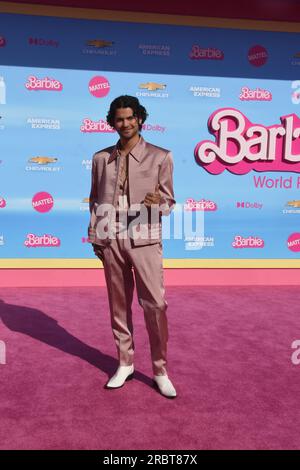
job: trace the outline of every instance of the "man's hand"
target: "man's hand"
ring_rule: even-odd
[[[94,228],[90,227],[88,229],[88,242],[93,243],[95,241],[96,235],[96,230]]]
[[[92,244],[95,255],[102,261],[103,264],[104,261],[103,247],[100,246],[95,244],[94,244]]]
[[[94,243],[96,236],[96,231],[94,228],[90,227],[88,229],[88,241],[92,244],[95,255],[103,262],[104,262],[103,247],[98,245]]]
[[[159,190],[159,184],[157,184],[155,188],[155,189],[154,193],[147,193],[144,200],[144,203],[146,207],[150,207],[153,204],[159,204],[160,202],[160,198],[161,198]]]

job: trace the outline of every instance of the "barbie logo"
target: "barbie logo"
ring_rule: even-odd
[[[258,237],[248,236],[250,237],[243,237],[239,235],[236,235],[232,244],[233,248],[263,248],[264,246],[264,240]]]
[[[4,198],[0,197],[0,208],[5,208],[6,206],[6,202]]]
[[[188,198],[190,199],[187,199],[184,205],[184,210],[189,211],[198,211],[196,210],[203,211],[215,211],[217,210],[217,206],[215,202],[208,200],[202,199],[198,201],[197,201],[192,198]]]
[[[32,199],[32,205],[35,210],[41,213],[44,213],[49,211],[52,209],[54,202],[52,197],[50,193],[44,192],[39,192],[34,195]]]
[[[239,99],[243,101],[271,101],[272,99],[272,93],[267,90],[262,89],[258,88],[251,90],[250,88],[246,87],[241,87],[241,92],[239,96]]]
[[[216,142],[205,140],[198,143],[195,149],[195,158],[197,163],[212,174],[220,174],[226,169],[235,174],[245,174],[253,170],[260,172],[269,171],[300,172],[300,119],[294,114],[287,115],[280,117],[282,125],[275,124],[270,126],[266,126],[259,124],[252,124],[238,109],[228,108],[222,108],[213,113],[209,118],[208,125],[209,130],[215,137]]]
[[[110,133],[114,133],[115,131],[107,122],[101,119],[98,121],[92,121],[91,119],[87,118],[83,120],[83,124],[81,125],[80,130],[82,132],[95,132]]]
[[[300,250],[300,233],[294,233],[290,235],[287,241],[287,243],[288,249],[294,252],[299,252]]]
[[[28,235],[27,233],[27,238],[24,243],[25,246],[29,248],[34,247],[32,248],[45,247],[59,247],[60,245],[60,239],[57,237],[47,234],[40,236],[34,235],[36,234],[29,233]]]
[[[29,90],[33,90],[38,91],[36,90],[47,91],[62,91],[63,87],[62,83],[60,81],[47,77],[40,79],[33,75],[29,76],[25,85],[25,87]]]
[[[224,58],[224,53],[220,49],[208,47],[209,48],[203,48],[198,45],[193,45],[191,51],[189,55],[190,59],[195,60],[223,60]]]
[[[262,46],[258,45],[254,45],[256,46],[251,47],[248,52],[248,59],[251,65],[255,66],[256,67],[263,66],[266,62],[268,58],[268,53],[266,49]]]

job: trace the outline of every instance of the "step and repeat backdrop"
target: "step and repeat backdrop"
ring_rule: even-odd
[[[164,220],[164,257],[173,260],[229,260],[259,260],[261,267],[264,260],[276,259],[286,261],[299,258],[300,246],[300,121],[298,114],[300,103],[300,50],[298,33],[156,24],[80,19],[12,14],[1,14],[0,39],[0,258],[5,259],[44,259],[47,268],[47,259],[93,259],[94,255],[86,237],[89,219],[88,202],[91,177],[91,163],[94,152],[117,142],[118,136],[105,120],[110,101],[122,94],[137,96],[150,114],[142,130],[143,139],[173,151],[174,159],[174,183],[177,208],[168,221]]]

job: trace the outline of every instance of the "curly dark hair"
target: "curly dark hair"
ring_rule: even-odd
[[[142,125],[146,120],[148,114],[144,106],[142,106],[137,98],[133,96],[127,95],[121,95],[112,101],[106,118],[108,123],[112,127],[114,127],[114,122],[115,118],[116,110],[120,108],[131,108],[133,111],[133,115],[142,120],[142,124],[139,124],[139,129],[142,130]]]

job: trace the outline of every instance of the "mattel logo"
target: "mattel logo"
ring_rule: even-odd
[[[32,205],[35,210],[41,213],[49,212],[53,207],[54,203],[53,197],[49,193],[45,192],[39,192],[34,195],[32,199]]]
[[[47,234],[41,235],[43,236],[38,236],[32,233],[28,233],[27,236],[26,240],[24,241],[24,245],[29,248],[34,247],[32,248],[45,247],[59,247],[61,243],[59,238],[52,235]]]
[[[184,206],[184,210],[187,211],[208,211],[206,212],[212,211],[216,211],[217,209],[217,204],[214,202],[210,200],[200,199],[202,200],[197,201],[192,198],[188,198],[185,203]]]
[[[6,206],[6,202],[5,199],[0,196],[0,209],[3,208],[7,207]]]
[[[236,205],[237,208],[254,209],[262,209],[263,205],[263,204],[255,202],[251,203],[252,202],[246,202],[242,201],[244,202],[237,202]]]
[[[250,88],[246,87],[241,87],[241,92],[239,96],[239,99],[243,101],[271,101],[272,99],[272,94],[270,91],[263,89],[258,88],[251,90]]]
[[[36,90],[47,91],[62,91],[63,87],[62,83],[60,81],[47,77],[40,79],[33,75],[29,76],[25,85],[25,87],[29,90],[33,90],[38,91]]]
[[[87,132],[92,133],[90,132],[110,133],[114,133],[115,129],[110,126],[107,122],[101,119],[98,121],[94,121],[88,118],[87,118],[83,120],[83,124],[81,125],[80,130],[82,132]]]
[[[299,252],[300,250],[300,233],[294,233],[290,235],[287,241],[287,246],[290,251],[295,252]]]
[[[6,46],[6,40],[4,36],[0,36],[0,47],[2,47]]]
[[[101,76],[94,76],[90,81],[88,87],[89,91],[94,97],[99,98],[105,97],[109,92],[110,90],[110,84],[108,80],[105,77]]]
[[[245,237],[238,235],[236,235],[233,242],[232,243],[233,248],[263,248],[264,246],[264,240],[258,237],[248,236],[250,237]]]
[[[250,48],[248,52],[248,59],[250,64],[256,67],[263,66],[267,61],[268,57],[268,53],[266,49],[262,46],[260,45],[255,45]]]
[[[223,60],[224,58],[224,53],[222,50],[215,48],[207,47],[209,48],[203,48],[198,45],[193,45],[191,51],[189,55],[190,59],[195,60]]]

